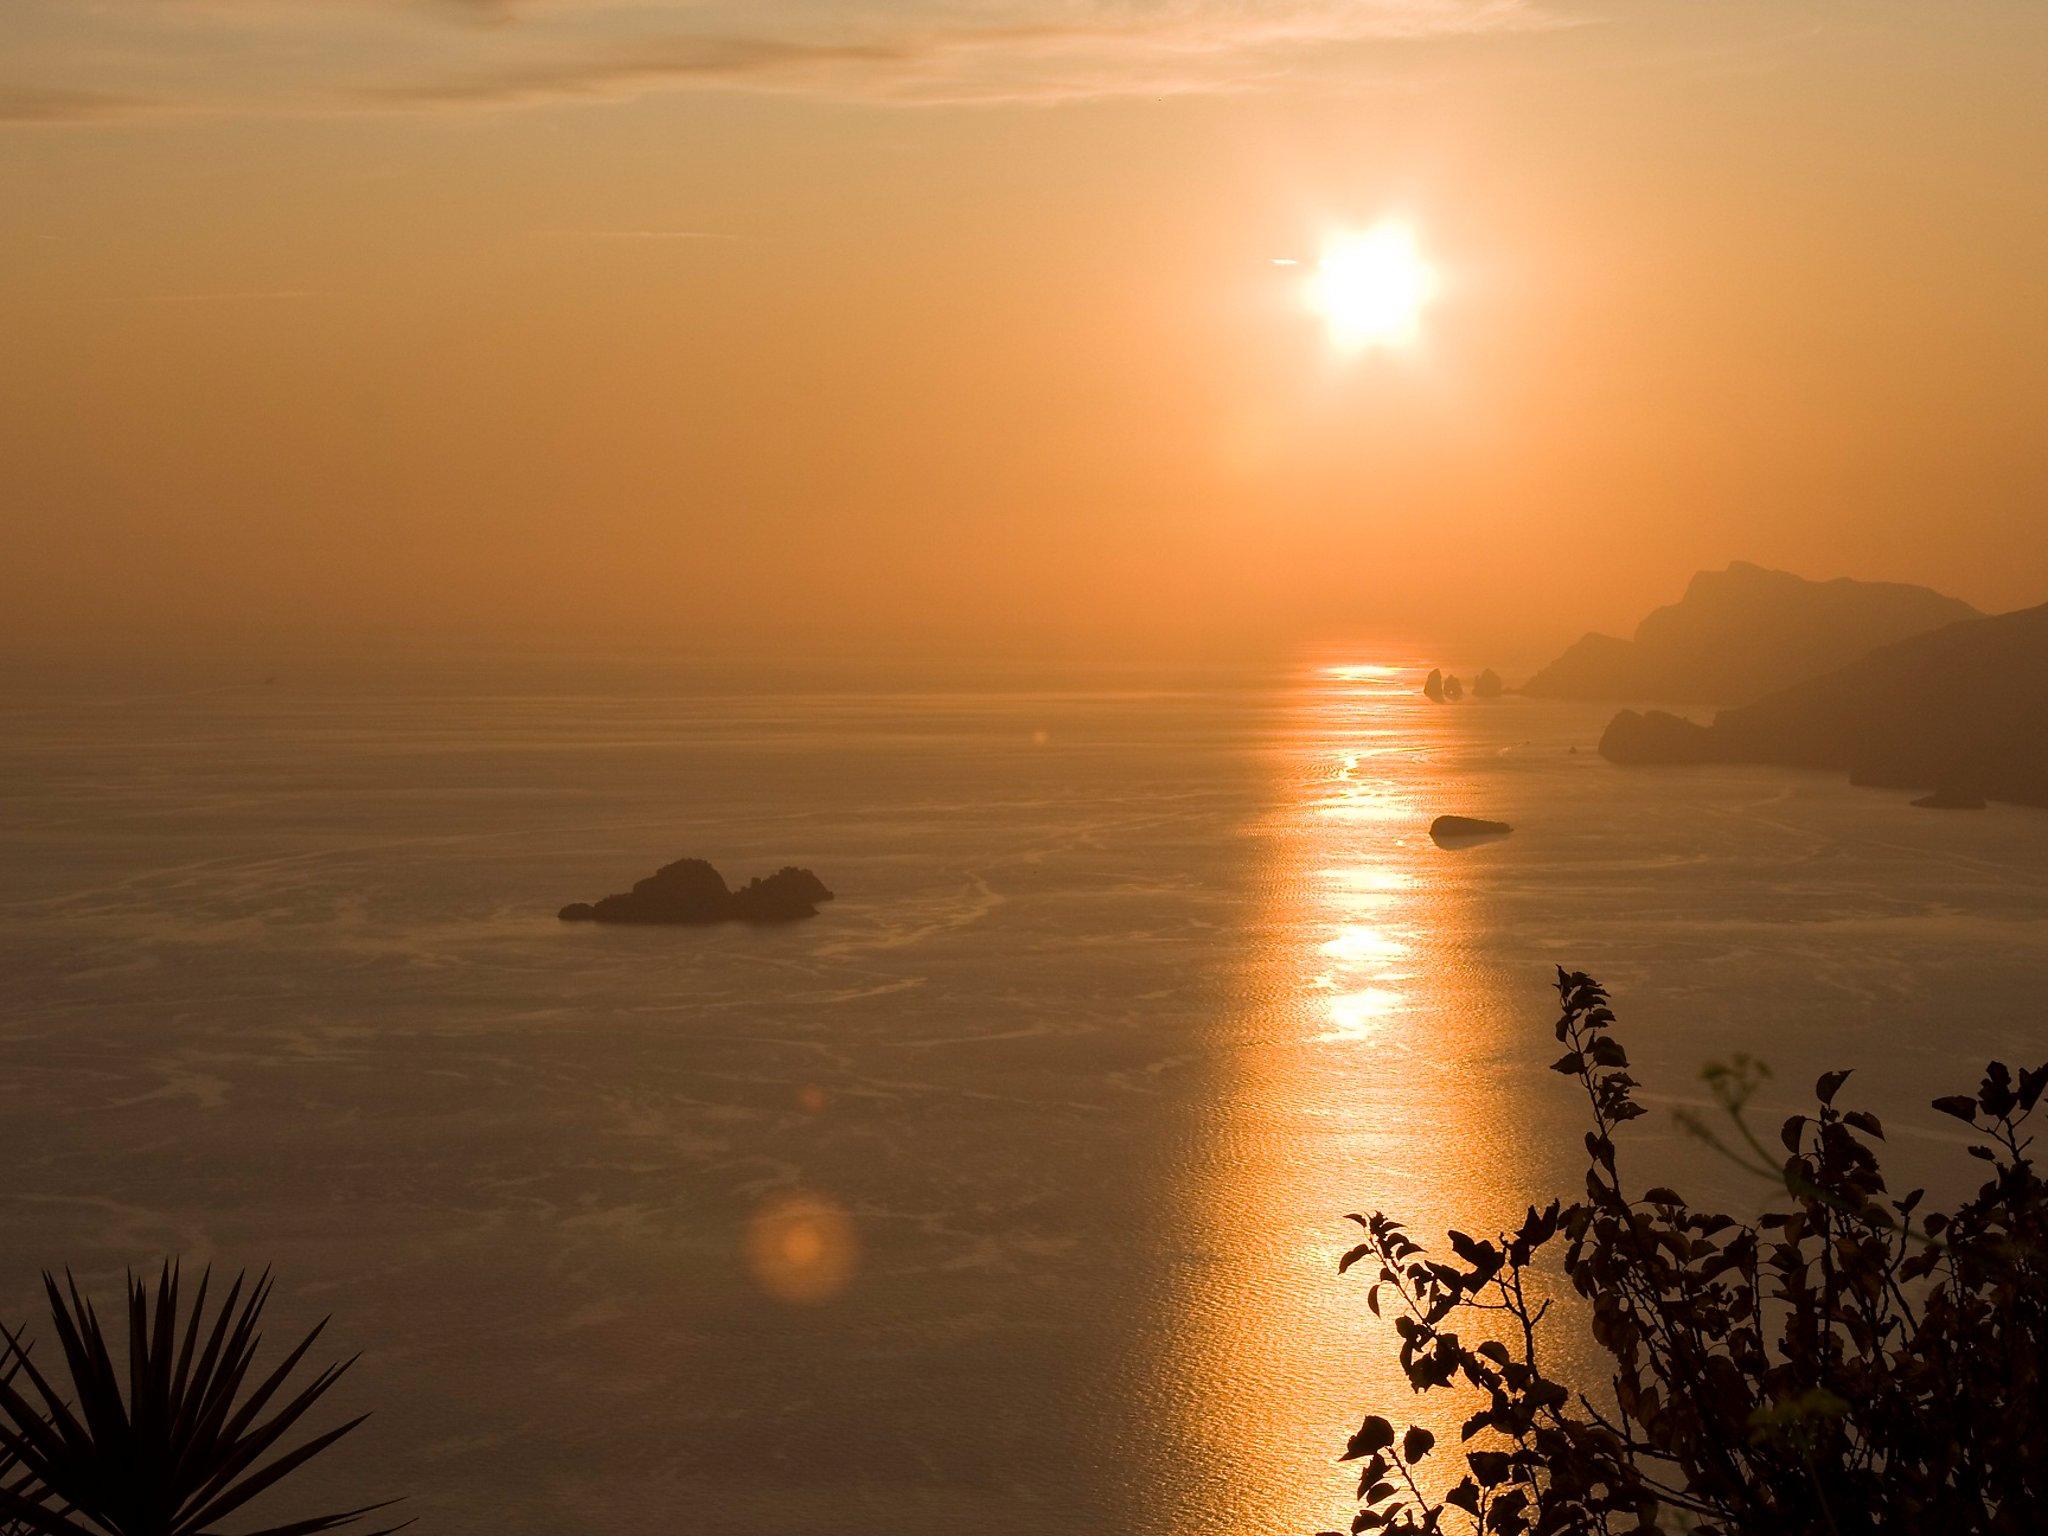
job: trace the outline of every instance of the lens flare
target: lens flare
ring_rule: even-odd
[[[837,1297],[851,1280],[859,1256],[854,1224],[845,1211],[818,1195],[798,1191],[773,1197],[751,1218],[744,1241],[744,1255],[749,1272],[767,1294],[791,1305],[818,1305]]]

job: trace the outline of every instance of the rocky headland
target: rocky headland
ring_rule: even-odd
[[[2016,612],[1962,622],[1878,648],[1845,667],[1738,708],[1724,709],[1707,725],[1664,712],[1624,710],[1609,724],[1599,751],[1613,761],[1630,764],[1753,763],[1846,771],[1855,784],[1930,792],[1933,808],[1963,808],[1961,803],[1981,798],[2048,807],[2048,604]]]
[[[1631,640],[1590,633],[1528,681],[1521,691],[1534,696],[1624,702],[1741,705],[1840,668],[1879,647],[1983,615],[1968,604],[1921,586],[1840,579],[1822,582],[1737,561],[1723,570],[1695,574],[1680,602],[1655,610],[1642,621]]]

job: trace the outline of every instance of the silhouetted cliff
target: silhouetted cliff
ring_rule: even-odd
[[[1611,723],[1599,747],[1603,755],[1624,763],[1748,762],[1847,770],[1857,784],[1944,792],[1953,799],[1976,797],[2048,806],[2048,604],[2010,614],[1967,621],[1880,648],[1846,667],[1739,708],[1722,710],[1708,727],[1665,714],[1624,711]]]
[[[1641,622],[1632,641],[1590,633],[1530,680],[1522,691],[1537,696],[1685,703],[1740,704],[1843,666],[1876,647],[1980,615],[1971,605],[1919,586],[1839,580],[1819,582],[1737,561],[1723,571],[1697,573],[1680,602],[1655,610]]]

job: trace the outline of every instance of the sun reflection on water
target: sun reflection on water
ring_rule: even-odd
[[[1276,805],[1263,832],[1268,902],[1251,956],[1204,1194],[1202,1267],[1189,1281],[1181,1397],[1191,1437],[1207,1449],[1206,1485],[1180,1529],[1193,1533],[1301,1533],[1349,1527],[1352,1488],[1334,1460],[1367,1403],[1426,1422],[1398,1370],[1396,1336],[1364,1307],[1363,1288],[1338,1277],[1335,1262],[1354,1234],[1344,1213],[1381,1207],[1415,1216],[1418,1228],[1467,1201],[1486,1159],[1473,1154],[1498,1122],[1479,1090],[1444,1091],[1485,1033],[1467,956],[1471,884],[1450,872],[1426,835],[1430,811],[1453,768],[1445,760],[1455,721],[1419,702],[1420,670],[1370,663],[1324,668],[1298,689],[1290,727],[1275,749]],[[1455,1444],[1457,1422],[1431,1426]]]

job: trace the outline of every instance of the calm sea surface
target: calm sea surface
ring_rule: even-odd
[[[1987,1056],[2048,1056],[2048,812],[1927,813],[1828,777],[1745,770],[1621,772],[1590,751],[1607,710],[1524,701],[1432,707],[1398,655],[1270,674],[727,675],[614,667],[603,686],[455,680],[8,694],[0,703],[1,1309],[32,1317],[38,1268],[68,1264],[101,1290],[165,1253],[281,1274],[273,1335],[332,1310],[335,1350],[365,1352],[337,1401],[376,1414],[302,1492],[406,1493],[425,1533],[1137,1533],[1262,1536],[1345,1524],[1348,1478],[1331,1460],[1362,1411],[1413,1412],[1359,1281],[1335,1275],[1350,1210],[1402,1212],[1419,1233],[1486,1226],[1579,1183],[1572,1084],[1550,1073],[1553,965],[1587,968],[1614,987],[1629,1048],[1659,1107],[1623,1146],[1641,1176],[1757,1198],[1670,1123],[1705,1060],[1748,1049],[1775,1065],[1782,1098],[1839,1064],[1910,1163],[1951,1153],[1925,1099],[1971,1085]],[[842,894],[814,921],[775,929],[617,930],[552,917],[686,854],[740,877],[804,863]],[[1425,833],[1445,810],[1513,821],[1511,839],[1450,852]]]

